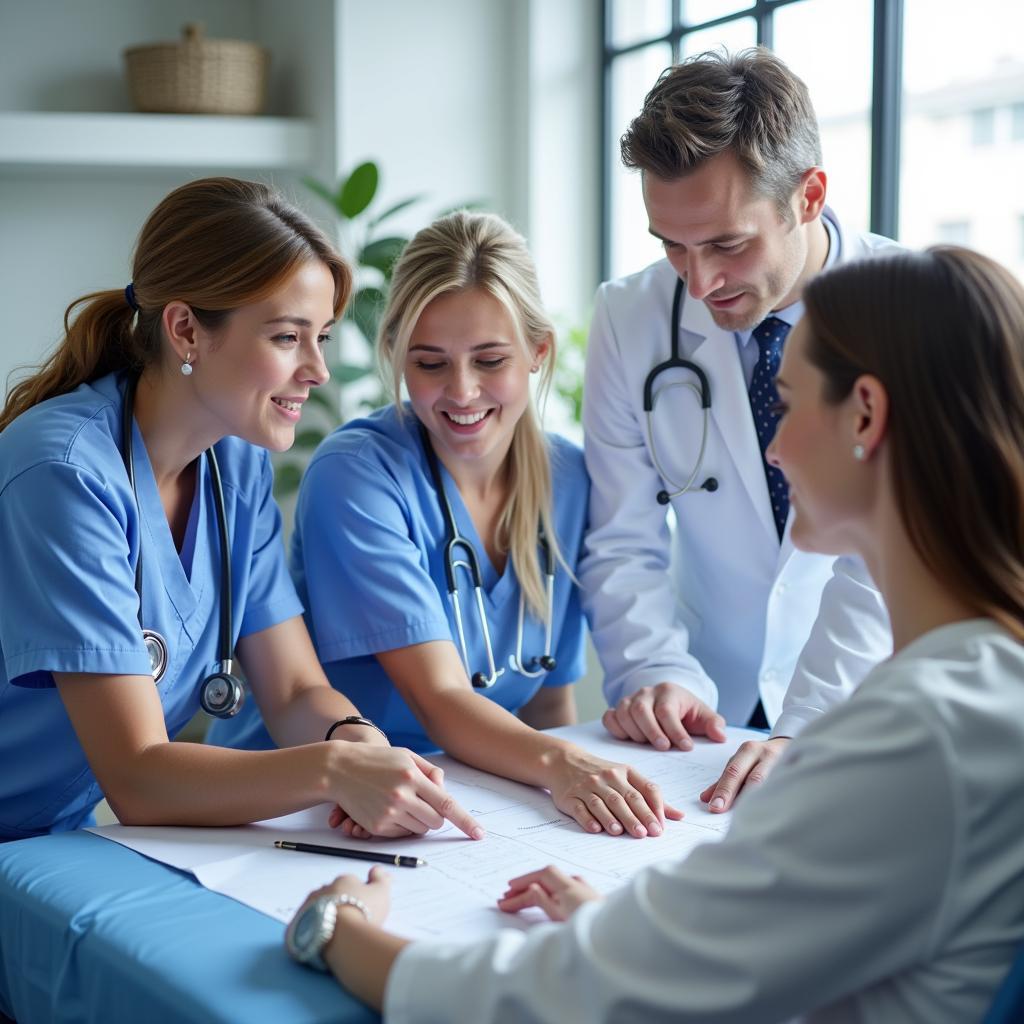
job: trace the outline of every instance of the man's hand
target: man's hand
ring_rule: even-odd
[[[703,735],[716,742],[724,742],[726,738],[724,718],[687,690],[675,684],[666,682],[642,688],[634,694],[622,698],[616,707],[607,710],[602,719],[605,728],[618,739],[650,744],[660,750],[670,750],[673,746],[680,750],[691,750],[693,746],[691,735]]]
[[[790,741],[788,737],[776,737],[766,741],[745,741],[727,763],[720,778],[700,794],[700,799],[709,805],[709,810],[714,813],[721,813],[730,809],[742,787],[761,784],[772,770]]]

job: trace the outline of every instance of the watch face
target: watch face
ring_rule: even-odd
[[[328,897],[321,897],[309,905],[289,926],[286,932],[286,945],[292,957],[302,963],[320,970],[328,970],[320,954],[333,933],[336,916],[335,903]]]
[[[306,951],[313,945],[320,931],[320,909],[316,903],[312,903],[296,921],[293,937],[294,944],[300,951]]]

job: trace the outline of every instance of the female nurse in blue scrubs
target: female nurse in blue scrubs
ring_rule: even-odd
[[[440,827],[447,798],[437,770],[409,750],[397,749],[325,679],[301,618],[301,606],[285,568],[268,451],[288,449],[309,391],[328,379],[321,347],[350,295],[351,273],[321,232],[263,185],[223,178],[196,181],[171,193],[150,216],[139,238],[130,286],[86,296],[67,309],[65,338],[41,370],[11,389],[0,417],[0,703],[0,841],[88,825],[102,794],[125,823],[222,825],[260,820],[327,801],[366,831],[394,835]],[[168,741],[198,710],[201,695],[221,715],[236,710],[239,684],[231,674],[235,650],[280,750],[255,753]],[[456,807],[447,814],[464,831],[481,834],[470,817]]]
[[[541,305],[534,269],[523,240],[496,216],[458,212],[437,222],[414,237],[396,267],[378,342],[382,366],[397,396],[404,381],[410,400],[341,427],[319,447],[304,478],[299,497],[291,562],[320,659],[333,685],[347,693],[397,741],[423,753],[441,748],[470,765],[550,790],[556,806],[589,830],[637,836],[658,835],[668,813],[655,786],[626,766],[606,762],[539,730],[576,720],[570,685],[584,672],[584,623],[573,575],[585,527],[588,485],[581,451],[566,440],[541,432],[531,401],[530,374],[542,372],[546,387],[554,360],[554,330]],[[230,722],[215,723],[215,741],[262,749],[272,743],[254,711]],[[365,831],[347,819],[345,830],[361,837]],[[472,563],[477,563],[480,589],[475,591]]]

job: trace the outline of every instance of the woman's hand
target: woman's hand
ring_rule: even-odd
[[[790,741],[788,737],[776,737],[765,741],[744,741],[727,763],[720,778],[700,794],[700,799],[709,805],[711,813],[723,813],[731,808],[742,787],[757,785],[765,780]]]
[[[615,835],[626,833],[638,838],[662,835],[665,819],[679,820],[684,816],[682,812],[664,803],[657,785],[649,781],[629,766],[602,760],[573,745],[566,744],[551,755],[545,783],[556,806],[572,817],[588,832],[596,833],[603,830]]]
[[[349,874],[339,876],[330,884],[314,891],[310,894],[296,913],[297,918],[310,903],[321,897],[346,894],[359,899],[366,905],[371,923],[379,926],[386,920],[390,907],[390,896],[391,882],[389,873],[381,868],[375,867],[370,870],[366,883],[361,882],[357,876]],[[351,908],[350,912],[361,916],[361,912],[356,908]],[[344,906],[339,906],[339,913],[346,910]]]
[[[472,839],[482,839],[485,831],[442,787],[442,771],[411,750],[367,744],[331,743],[328,747],[331,796],[339,806],[330,814],[329,823],[355,838],[367,838],[372,835],[399,837],[426,832],[440,827],[446,818]],[[344,824],[347,818],[351,824],[347,829]]]
[[[552,865],[541,869],[512,879],[506,892],[498,901],[497,906],[504,912],[513,913],[529,907],[539,907],[552,921],[565,921],[584,903],[603,897],[578,875],[569,876]]]

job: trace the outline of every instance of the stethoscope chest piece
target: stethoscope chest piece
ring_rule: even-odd
[[[210,675],[203,681],[200,691],[200,704],[203,710],[211,716],[224,719],[232,717],[240,711],[244,701],[244,688],[242,682],[231,672],[230,663],[226,670],[223,665],[220,671]]]
[[[165,674],[168,664],[168,650],[166,642],[162,636],[157,632],[146,628],[143,632],[143,639],[150,660],[151,672],[155,682],[159,683]]]

